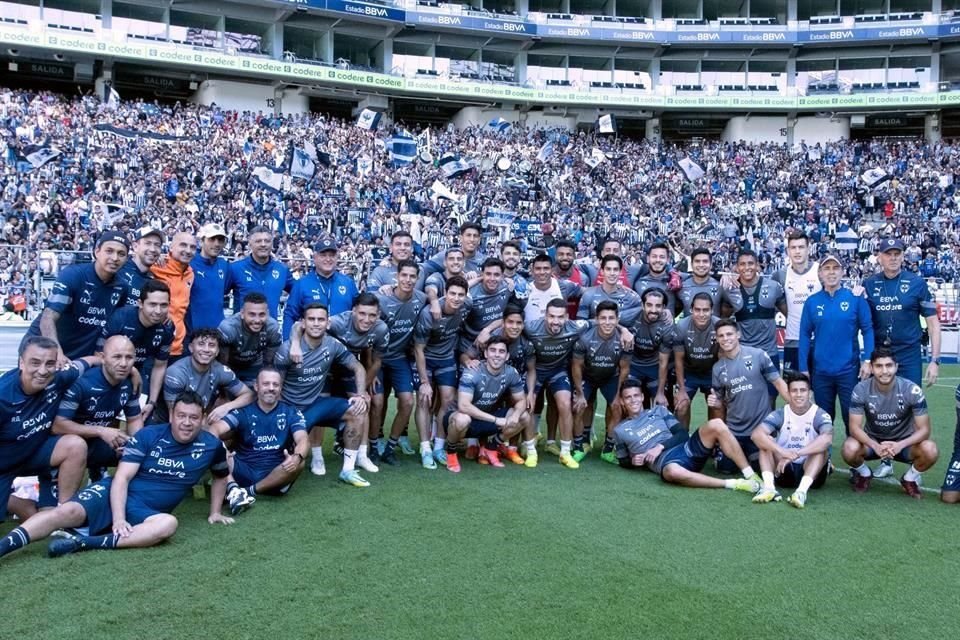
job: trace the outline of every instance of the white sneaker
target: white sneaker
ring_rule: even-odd
[[[364,457],[358,457],[356,463],[363,470],[371,473],[375,473],[379,471],[379,467],[375,464],[367,457],[363,456]]]
[[[887,459],[883,459],[873,472],[873,478],[883,478],[891,476],[894,472],[892,460]]]
[[[324,476],[326,473],[325,462],[323,456],[314,456],[311,461],[311,473],[318,476]]]

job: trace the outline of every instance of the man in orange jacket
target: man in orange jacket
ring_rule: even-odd
[[[186,333],[185,318],[189,303],[191,286],[193,286],[194,276],[190,263],[196,252],[196,239],[191,232],[177,232],[170,245],[168,256],[150,268],[157,279],[166,283],[170,290],[170,304],[168,316],[175,326],[175,334],[171,349],[171,362],[184,354],[184,340]]]

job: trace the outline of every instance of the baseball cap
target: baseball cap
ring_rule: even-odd
[[[107,242],[117,242],[121,244],[129,250],[129,243],[126,236],[124,234],[114,231],[108,231],[101,234],[97,239],[96,246],[98,248]]]
[[[208,223],[200,228],[197,234],[198,237],[202,239],[206,238],[221,237],[227,238],[224,228],[220,224],[214,223]]]
[[[335,239],[329,236],[324,236],[316,242],[313,248],[314,252],[334,251],[338,251],[339,247]]]
[[[147,226],[145,226],[138,229],[135,235],[135,240],[140,240],[152,235],[152,236],[156,236],[163,242],[165,239],[163,232],[161,230]]]
[[[830,262],[836,262],[839,266],[843,267],[843,264],[839,257],[833,254],[828,254],[821,258],[819,262],[819,266],[822,267],[826,264]]]
[[[880,241],[879,250],[881,252],[886,252],[892,250],[896,250],[903,251],[905,247],[903,242],[900,238],[888,237]]]

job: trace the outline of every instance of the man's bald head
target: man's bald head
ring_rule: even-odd
[[[176,233],[173,237],[170,247],[169,257],[185,265],[190,263],[196,252],[197,243],[194,235],[189,232],[182,231]]]
[[[104,342],[103,351],[104,355],[114,352],[114,351],[126,349],[135,352],[135,348],[133,343],[128,337],[121,335],[115,335],[110,337]]]
[[[135,348],[130,339],[124,336],[117,335],[109,337],[105,342],[103,348],[103,360],[102,369],[105,377],[112,385],[128,378],[135,364]]]

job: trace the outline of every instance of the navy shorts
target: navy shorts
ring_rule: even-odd
[[[535,394],[539,394],[545,388],[549,393],[554,394],[564,391],[570,392],[572,388],[569,375],[566,370],[561,369],[542,374],[537,371],[535,387]]]
[[[897,461],[908,464],[912,463],[911,450],[912,447],[905,447],[893,458]],[[869,461],[881,459],[872,448],[868,447],[867,448],[865,456],[865,460]]]
[[[693,398],[698,391],[707,396],[709,395],[712,389],[712,381],[710,377],[704,377],[688,374],[685,377],[684,384],[686,392],[691,399]]]
[[[706,464],[712,452],[704,446],[698,432],[693,432],[685,443],[679,444],[664,452],[654,463],[654,470],[663,478],[663,472],[669,464],[677,464],[690,472],[700,472]]]
[[[234,456],[232,476],[237,483],[243,487],[254,485],[268,476],[282,461],[278,461],[274,467],[267,468],[259,467],[255,467]],[[293,483],[289,483],[283,486],[266,491],[258,491],[258,494],[273,495],[285,495],[289,490]]]
[[[775,483],[778,487],[789,488],[797,488],[804,474],[803,463],[793,462],[785,467],[783,473],[779,476],[775,478]],[[828,465],[824,463],[814,480],[811,488],[817,489],[823,486],[828,476]]]
[[[466,437],[473,438],[477,438],[491,436],[499,432],[499,428],[493,422],[471,419],[471,424],[466,433]],[[442,421],[445,429],[449,429],[449,419],[457,410],[451,410],[444,414]],[[498,418],[506,417],[508,410],[507,408],[501,408],[491,413]]]
[[[308,431],[316,426],[329,427],[336,427],[350,408],[348,400],[344,398],[334,397],[321,397],[309,406],[301,408]]]
[[[110,505],[110,489],[112,477],[83,488],[71,501],[79,503],[86,513],[86,525],[89,535],[99,535],[112,530],[113,516]],[[125,519],[132,527],[142,523],[148,518],[163,512],[151,508],[142,503],[136,496],[128,494],[127,498]]]
[[[452,388],[457,386],[457,364],[452,355],[449,359],[438,359],[426,358],[426,364],[428,377],[430,382],[438,386],[450,387]]]
[[[960,492],[960,450],[954,451],[953,456],[949,464],[942,487],[942,491],[953,492]]]
[[[44,503],[40,506],[56,506],[56,488],[50,474],[51,470],[50,462],[54,448],[59,440],[60,436],[49,436],[29,457],[16,467],[0,472],[0,522],[4,521],[6,517],[9,498],[13,492],[13,483],[16,477],[38,475],[46,477],[49,487],[46,492],[41,491],[41,496],[45,493],[49,493],[53,499],[53,504]]]
[[[759,449],[749,436],[740,436],[734,435],[736,440],[748,462],[755,468],[758,468],[759,454]],[[717,459],[717,471],[721,473],[731,475],[739,473],[740,469],[737,468],[732,459],[727,456],[722,454],[718,446],[717,450],[720,454]]]
[[[656,391],[659,385],[659,365],[646,366],[641,365],[631,360],[630,369],[630,377],[637,380],[642,383],[646,395],[650,397],[656,394]]]
[[[410,360],[403,358],[397,359],[383,360],[378,375],[378,381],[380,385],[379,392],[384,393],[394,390],[397,393],[413,393],[415,388],[414,373]]]
[[[585,378],[583,381],[583,386],[584,396],[589,403],[595,402],[598,390],[602,394],[608,405],[612,404],[615,400],[619,391],[619,376],[614,375],[607,381],[603,383],[598,383]]]

